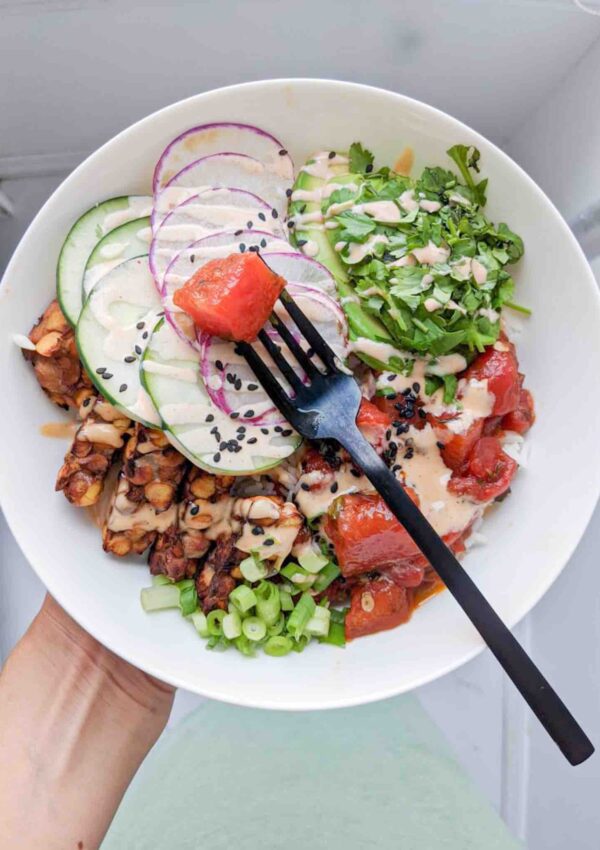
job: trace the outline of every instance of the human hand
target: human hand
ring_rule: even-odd
[[[0,850],[27,850],[42,847],[46,850],[93,850],[98,847],[133,776],[166,725],[175,691],[116,656],[82,630],[48,594],[37,617],[7,660],[0,677]]]

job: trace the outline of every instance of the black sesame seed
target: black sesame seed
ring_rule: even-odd
[[[261,433],[265,434],[263,435],[268,435],[269,433],[269,429],[267,428],[261,428]]]
[[[253,222],[252,221],[248,221],[247,224],[247,229],[250,230],[251,230],[253,226]]]
[[[262,221],[266,221],[266,217],[264,213],[263,212],[259,212],[258,214],[258,218]]]
[[[274,431],[278,433],[282,433],[283,429],[281,426],[277,425],[275,426],[274,427]]]
[[[416,383],[413,383],[412,388],[414,391],[414,392],[418,394],[420,391],[420,385],[418,382],[414,382]]]
[[[404,457],[405,459],[410,460],[414,455],[414,449],[410,447],[405,451]]]
[[[221,441],[219,445],[219,449],[222,451],[226,450],[228,446],[228,443],[225,441]]]
[[[236,419],[240,416],[239,412],[233,412],[230,414],[230,418],[232,419]]]
[[[106,367],[99,367],[95,370],[97,374],[102,375],[106,372]]]
[[[145,322],[143,321],[141,321],[136,324],[136,328],[139,330],[142,330],[145,326]]]
[[[132,355],[124,357],[124,362],[127,363],[131,363],[135,362],[137,358],[134,356]]]
[[[387,380],[390,382],[395,380],[396,375],[392,373],[387,376]]]
[[[397,445],[394,441],[391,441],[389,444],[388,448],[393,452],[397,451],[398,446]]]
[[[165,311],[161,311],[156,314],[157,317],[163,317],[165,315]]]
[[[307,244],[307,240],[303,239],[298,239],[297,242],[298,247],[302,247]]]
[[[439,449],[443,449],[445,446],[444,442],[438,441],[437,440],[436,445]]]
[[[216,462],[218,462],[221,460],[221,456],[220,452],[218,452],[213,456],[213,460]]]
[[[407,388],[402,391],[402,395],[405,397],[411,396],[412,392],[412,390],[411,388]]]
[[[279,218],[277,210],[273,208],[271,212],[272,217],[275,219]]]
[[[148,337],[150,332],[146,331],[142,334],[142,339],[146,340]]]
[[[288,153],[289,152],[285,149],[280,149],[279,151],[279,155],[282,156],[286,156]]]
[[[286,195],[289,199],[292,195],[292,189],[290,188],[289,187],[286,191]]]
[[[139,345],[135,345],[137,346],[134,346],[134,350],[136,353],[136,354],[140,355],[142,354],[142,350],[140,346]]]
[[[119,392],[121,393],[127,390],[127,384],[125,383],[119,387]]]
[[[247,443],[250,444],[254,444],[257,442],[257,438],[256,437],[252,437],[248,439]]]
[[[244,433],[246,430],[246,426],[242,425],[241,425],[236,428],[237,433]]]
[[[258,536],[263,534],[264,533],[262,528],[258,526],[254,526],[252,529],[252,534]]]
[[[385,434],[385,436],[386,440],[390,440],[392,435],[392,433],[390,429],[388,429]]]
[[[226,376],[226,381],[231,384],[235,384],[236,377],[235,373],[227,373]]]
[[[245,418],[252,418],[255,414],[254,410],[250,409],[245,412],[244,415]]]
[[[267,246],[267,242],[265,238],[261,239],[260,245],[262,248],[266,248]]]
[[[294,228],[295,224],[293,220],[291,218],[287,223],[287,227],[290,229]]]
[[[216,367],[221,371],[224,369],[224,366],[221,360],[217,359],[215,362]]]
[[[192,516],[196,516],[199,512],[200,511],[200,507],[197,505],[193,505],[190,509],[190,513]]]
[[[292,429],[284,429],[283,431],[282,429],[281,436],[283,437],[287,437],[291,436],[292,432]]]
[[[300,484],[302,490],[306,491],[310,491],[310,486],[304,482]]]
[[[208,423],[214,421],[214,416],[213,414],[209,414],[205,417],[205,421]]]
[[[328,155],[329,160],[330,159],[334,159],[336,155],[335,151],[330,151]]]
[[[400,464],[395,464],[392,468],[392,472],[394,472],[394,473],[398,471],[402,468]]]
[[[239,251],[242,253],[244,253],[246,249],[246,245],[244,243],[240,243],[238,247],[239,247]]]
[[[249,247],[249,251],[258,253],[260,250],[259,246],[255,245]]]
[[[427,415],[426,411],[422,408],[419,408],[418,410],[418,414],[421,419],[426,419]]]
[[[306,352],[307,357],[312,358],[315,354],[315,352],[313,348],[308,348]]]
[[[240,229],[234,232],[234,236],[236,236],[236,237],[242,234],[243,233],[243,229]]]
[[[338,491],[339,487],[339,486],[338,482],[333,482],[330,487],[330,491],[331,493],[335,493]]]
[[[217,426],[215,426],[210,430],[210,434],[216,434],[218,433],[218,429]],[[207,416],[207,420],[208,422],[208,418]]]
[[[248,384],[247,389],[250,391],[254,391],[258,389],[258,385],[253,383],[249,383],[251,384]]]
[[[365,169],[365,173],[371,173],[373,170],[373,165],[374,164],[370,163],[366,165]]]
[[[234,387],[236,391],[240,391],[242,387],[242,383],[240,379],[238,379],[240,378],[236,379],[234,383]]]
[[[83,407],[87,407],[91,402],[92,398],[88,397],[83,401],[82,405]]]
[[[300,214],[304,214],[307,208],[307,204],[303,204],[299,209]]]
[[[360,471],[352,467],[350,470],[350,472],[354,477],[359,478],[361,475]]]
[[[108,380],[112,378],[113,376],[113,374],[108,372],[104,372],[102,375],[102,378],[106,380]]]
[[[190,262],[192,265],[195,261],[195,255],[193,252],[190,256]]]
[[[271,538],[265,540],[263,545],[266,546],[270,546],[274,545],[275,541]]]

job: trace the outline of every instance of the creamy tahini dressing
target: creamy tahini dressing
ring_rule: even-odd
[[[361,262],[367,256],[372,253],[377,245],[382,244],[389,244],[389,238],[383,234],[374,234],[363,243],[351,243],[348,248],[348,252],[346,258],[349,263],[354,264]]]
[[[412,457],[405,459],[399,455],[405,485],[413,488],[419,497],[421,510],[440,536],[465,529],[483,512],[483,505],[474,503],[449,491],[447,486],[452,472],[444,464],[437,443],[437,437],[433,428],[428,423],[421,431],[411,427],[404,441],[405,445],[410,445],[413,449]]]
[[[438,390],[424,406],[426,411],[437,417],[444,417],[446,427],[454,433],[465,433],[476,420],[490,416],[493,409],[495,398],[488,390],[488,384],[487,379],[479,381],[475,379],[466,380],[462,378],[457,387],[456,401],[449,405],[443,403],[443,390]]]
[[[294,499],[303,515],[310,519],[326,513],[336,498],[345,494],[357,492],[371,492],[375,488],[364,475],[357,477],[351,473],[351,464],[342,464],[339,469],[330,472],[316,471],[304,473],[299,477],[298,484],[294,494]],[[304,489],[302,485],[309,486],[310,490]]]
[[[329,151],[322,151],[314,155],[309,163],[306,164],[300,169],[310,175],[324,180],[328,180],[336,174],[336,169],[332,166],[349,165],[349,158],[338,153],[331,157]]]
[[[147,502],[140,504],[131,501],[126,497],[130,485],[126,478],[121,478],[118,483],[114,501],[107,520],[107,527],[110,531],[117,532],[127,531],[134,528],[146,531],[155,531],[162,533],[175,524],[177,516],[177,507],[175,503],[165,510],[160,512]]]
[[[152,199],[140,196],[136,196],[130,198],[127,206],[122,209],[114,211],[106,215],[103,221],[102,226],[104,234],[134,219],[149,216],[152,212]]]

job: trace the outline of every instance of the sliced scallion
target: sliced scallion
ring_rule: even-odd
[[[305,627],[315,613],[316,605],[312,596],[305,592],[300,598],[288,618],[287,627],[288,632],[298,641],[304,633]]]
[[[198,602],[197,593],[194,580],[190,579],[186,579],[176,583],[176,586],[179,590],[180,597],[179,600],[179,605],[183,616],[187,616],[191,614],[196,610]]]
[[[158,585],[142,589],[140,595],[141,605],[146,612],[179,607],[180,592],[176,585],[170,583],[167,585]]]
[[[267,567],[254,552],[250,556],[241,561],[239,565],[240,570],[245,579],[250,582],[254,582],[262,580],[267,574]]]
[[[291,593],[287,590],[279,586],[279,591],[281,610],[285,612],[293,611],[294,605]]]
[[[313,588],[317,593],[323,592],[340,574],[340,569],[334,562],[328,562],[324,568],[318,574],[314,583]]]
[[[267,629],[266,625],[263,620],[257,617],[249,617],[242,621],[242,630],[244,635],[251,641],[257,642],[261,640],[265,637]]]
[[[279,594],[277,586],[271,582],[263,580],[255,591],[256,601],[256,611],[258,616],[269,626],[277,622],[281,610],[281,606]]]
[[[206,616],[201,610],[196,610],[190,615],[190,619],[196,630],[201,637],[208,637],[209,635],[207,620]]]
[[[209,633],[212,637],[219,637],[223,635],[223,626],[222,628],[223,621],[226,615],[226,612],[220,609],[216,609],[207,614],[207,625]]]
[[[222,627],[223,634],[227,639],[232,640],[239,637],[242,633],[242,621],[239,612],[235,611],[233,613],[229,613],[223,618]]]
[[[264,651],[266,655],[277,657],[285,656],[291,652],[293,648],[293,642],[291,638],[279,635],[271,637],[267,640],[264,646]]]
[[[311,549],[307,549],[299,555],[298,559],[299,563],[308,573],[315,574],[320,572],[325,567],[329,559],[322,554]]]
[[[279,617],[275,623],[267,627],[267,636],[274,636],[278,635],[282,633],[285,627],[286,622],[284,614],[280,613]]]
[[[304,628],[304,632],[309,635],[317,637],[324,637],[328,635],[330,624],[330,610],[322,606],[316,606],[314,613]]]
[[[281,569],[280,574],[289,579],[295,585],[302,590],[308,589],[315,582],[315,575],[309,573],[302,567],[299,564],[291,563]]]
[[[172,580],[167,576],[163,574],[159,574],[152,577],[152,585],[154,586],[169,585],[173,584]]]
[[[239,585],[230,593],[229,600],[243,613],[247,612],[256,605],[256,597],[254,591],[246,585]]]

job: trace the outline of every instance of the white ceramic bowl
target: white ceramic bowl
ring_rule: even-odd
[[[534,309],[518,342],[519,357],[536,400],[538,420],[529,437],[529,464],[518,474],[511,497],[484,522],[488,545],[471,551],[464,563],[507,624],[515,624],[540,598],[568,561],[590,518],[600,487],[600,454],[597,449],[600,397],[596,390],[600,366],[600,301],[593,275],[565,222],[535,183],[500,150],[472,130],[442,112],[398,94],[348,83],[312,80],[282,80],[239,85],[200,95],[165,108],[127,129],[90,156],[53,194],[27,231],[8,267],[0,294],[0,372],[2,385],[0,500],[11,529],[30,563],[53,595],[82,626],[117,653],[157,677],[200,694],[243,705],[287,709],[318,709],[363,703],[406,691],[444,674],[474,656],[483,647],[480,638],[447,592],[418,609],[409,625],[352,643],[343,651],[317,646],[282,660],[262,656],[250,661],[234,652],[210,653],[176,612],[144,615],[139,603],[139,589],[149,583],[146,565],[121,562],[102,553],[98,531],[87,517],[54,492],[54,480],[66,445],[40,436],[40,424],[60,417],[39,389],[31,370],[10,338],[13,332],[26,332],[54,294],[56,254],[72,222],[97,200],[126,193],[149,193],[154,163],[169,139],[198,123],[230,120],[257,124],[280,138],[298,165],[315,149],[344,148],[357,139],[375,152],[378,164],[393,163],[406,144],[416,151],[415,171],[426,164],[450,165],[444,151],[455,142],[474,144],[481,150],[483,173],[490,178],[488,213],[495,221],[506,221],[525,238],[526,253],[516,272],[519,300]]]

